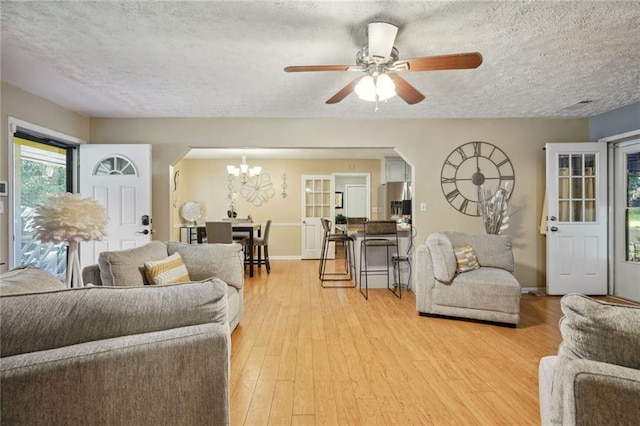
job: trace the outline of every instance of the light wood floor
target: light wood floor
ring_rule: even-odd
[[[245,281],[245,316],[232,336],[231,380],[231,425],[438,425],[445,424],[468,425],[539,425],[537,370],[540,357],[556,353],[561,339],[557,325],[560,316],[559,297],[539,297],[523,295],[521,305],[521,321],[516,329],[469,322],[422,317],[416,313],[414,294],[404,292],[400,301],[388,290],[371,290],[368,302],[357,289],[322,289],[317,277],[317,261],[272,261],[271,274],[267,275],[263,267]]]

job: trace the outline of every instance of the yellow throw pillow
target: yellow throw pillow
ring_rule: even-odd
[[[477,260],[474,249],[470,245],[466,245],[462,247],[454,248],[454,252],[456,257],[457,263],[457,267],[456,271],[460,273],[474,270],[479,268],[480,266]]]
[[[145,270],[150,284],[154,285],[183,283],[191,281],[188,271],[180,254],[176,252],[163,260],[144,262]]]

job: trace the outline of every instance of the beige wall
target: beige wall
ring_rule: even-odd
[[[89,131],[90,122],[89,118],[72,112],[53,103],[1,81],[0,92],[0,132],[2,142],[0,146],[0,180],[8,181],[8,118],[11,117],[83,140],[88,141],[90,136]],[[8,197],[0,197],[0,202],[4,202],[4,213],[0,213],[0,263],[6,263],[8,259],[9,242],[8,237]],[[5,266],[1,265],[0,272]]]
[[[429,233],[439,230],[452,229],[482,232],[480,220],[457,213],[445,200],[440,189],[439,175],[444,159],[457,146],[470,141],[485,141],[497,145],[510,157],[515,169],[516,183],[512,201],[513,210],[508,233],[513,236],[516,262],[516,275],[524,287],[544,286],[545,240],[538,232],[544,189],[544,144],[548,142],[588,141],[589,135],[588,119],[470,119],[466,120],[444,119],[408,120],[278,119],[120,119],[86,118],[68,111],[42,99],[2,83],[2,144],[0,179],[6,179],[6,128],[8,115],[95,143],[151,143],[153,147],[153,216],[156,239],[170,239],[173,230],[172,212],[173,206],[172,169],[191,147],[214,147],[223,148],[256,147],[282,148],[317,147],[327,148],[336,147],[394,147],[414,169],[414,203],[427,202],[427,212],[416,211],[414,219],[418,243],[423,242]],[[6,248],[7,220],[4,213],[1,231]]]
[[[251,214],[254,221],[263,224],[269,219],[273,220],[269,246],[270,256],[277,257],[300,257],[301,249],[301,188],[303,175],[324,175],[334,173],[367,173],[371,174],[372,190],[372,206],[377,205],[377,186],[380,181],[380,160],[253,160],[248,151],[247,164],[252,165],[259,165],[263,167],[263,175],[269,175],[275,194],[268,202],[257,207],[243,200],[237,200],[237,211],[240,218]],[[173,240],[179,239],[179,227],[181,223],[179,209],[185,201],[192,200],[200,202],[203,207],[203,216],[198,222],[203,225],[205,221],[215,221],[228,216],[226,212],[229,204],[226,165],[240,163],[239,158],[234,161],[224,160],[181,160],[175,165],[174,172],[179,171],[178,188],[174,196],[175,205],[170,212],[173,228],[170,235]],[[287,198],[282,197],[282,173],[287,174]],[[233,190],[240,190],[237,183]]]
[[[218,147],[222,148],[255,147],[287,148],[312,147],[394,147],[414,168],[414,205],[427,202],[427,212],[416,211],[414,219],[418,243],[423,242],[430,232],[450,229],[482,232],[480,219],[459,214],[447,203],[442,194],[439,177],[443,161],[455,147],[470,141],[485,141],[497,145],[510,157],[515,169],[516,183],[512,201],[513,211],[508,232],[514,239],[514,253],[517,265],[516,275],[524,287],[544,286],[545,256],[545,240],[538,232],[544,192],[544,154],[542,149],[547,142],[587,141],[589,136],[588,119],[477,119],[373,120],[309,119],[91,119],[91,141],[98,143],[151,143],[153,147],[153,211],[155,238],[170,239],[172,226],[171,215],[170,165],[174,165],[190,147]]]

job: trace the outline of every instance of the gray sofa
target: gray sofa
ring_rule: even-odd
[[[173,242],[153,241],[143,246],[126,250],[101,252],[97,264],[83,268],[83,280],[85,284],[109,286],[140,286],[149,284],[148,278],[145,272],[144,263],[148,261],[156,261],[164,259],[176,252],[180,254],[192,281],[199,281],[214,277],[219,278],[227,284],[228,316],[231,331],[235,330],[243,315],[244,258],[241,244],[188,244]]]
[[[227,284],[216,278],[185,284],[136,287],[90,287],[67,289],[51,275],[36,268],[25,268],[0,275],[0,309],[2,324],[0,331],[0,380],[2,425],[69,425],[92,424],[127,425],[229,425],[229,393],[230,337],[227,315]]]
[[[416,291],[416,308],[421,315],[460,318],[491,322],[514,327],[519,321],[521,286],[512,274],[514,267],[514,262],[511,245],[511,238],[507,235],[495,235],[454,232],[443,232],[430,235],[425,244],[418,247],[416,254],[416,275],[414,283]],[[474,251],[480,268],[466,272],[457,272],[457,260],[453,249],[470,244]]]
[[[561,308],[564,315],[560,322],[560,329],[563,339],[557,355],[542,358],[539,365],[539,394],[541,421],[542,425],[638,425],[640,420],[640,306],[617,305],[598,301],[580,294],[570,294],[561,298]]]

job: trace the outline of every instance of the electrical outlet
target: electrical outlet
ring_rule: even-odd
[[[425,202],[421,202],[420,205],[420,211],[426,211],[427,209],[427,203]]]
[[[379,211],[377,206],[373,206],[375,207],[372,207],[372,212],[374,213],[378,213],[378,211]]]

